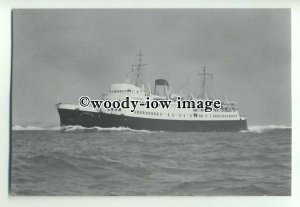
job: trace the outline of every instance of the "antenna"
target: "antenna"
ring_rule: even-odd
[[[146,66],[148,64],[142,64],[142,57],[143,55],[141,49],[140,50],[138,55],[139,59],[139,63],[134,65],[132,65],[132,73],[134,69],[135,66],[137,68],[135,68],[137,72],[136,83],[136,84],[134,85],[139,86],[141,85],[142,73],[141,68],[142,70],[142,66]]]
[[[128,74],[126,73],[125,83],[128,84],[129,82]]]
[[[206,76],[210,76],[213,80],[213,74],[211,73],[206,73],[206,69],[207,69],[206,65],[204,64],[203,68],[202,66],[203,72],[204,73],[196,74],[202,76],[203,76],[202,87],[201,98],[204,99],[206,94],[205,83],[206,85]]]
[[[148,82],[147,84],[148,86],[149,96],[151,96],[151,88]]]
[[[227,98],[225,94],[224,97],[224,98],[227,104],[228,107],[229,105],[230,111],[232,111],[232,107],[231,107],[230,103]]]

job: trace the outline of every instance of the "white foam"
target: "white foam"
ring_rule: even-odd
[[[126,127],[120,127],[104,128],[98,127],[94,127],[91,129],[96,129],[100,131],[129,131],[144,132],[151,132],[148,130],[136,130]]]
[[[261,133],[267,131],[269,131],[275,129],[291,129],[291,127],[283,125],[265,125],[263,126],[250,126],[248,127],[248,133],[249,131],[252,132]],[[243,132],[247,132],[247,131],[241,131]]]
[[[59,130],[68,131],[74,131],[79,130],[77,131],[84,130],[89,130],[108,131],[124,131],[141,132],[151,132],[148,130],[135,130],[130,128],[124,127],[114,127],[108,128],[96,127],[86,128],[88,127],[83,127],[79,125],[60,126],[52,127],[46,127],[28,126],[14,125],[12,128],[12,130],[16,131],[35,130],[48,130],[61,131]]]
[[[12,130],[45,130],[43,128],[34,126],[24,126],[26,127],[18,125],[14,125],[12,128]]]

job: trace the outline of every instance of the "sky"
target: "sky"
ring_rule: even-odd
[[[94,99],[101,99],[101,95],[109,90],[110,84],[124,81],[127,73],[132,83],[135,81],[130,66],[138,62],[137,54],[141,48],[143,53],[143,62],[147,64],[144,68],[144,81],[154,88],[154,80],[160,78],[168,79],[172,92],[178,92],[198,94],[201,90],[201,80],[197,74],[201,72],[202,65],[206,64],[208,72],[214,73],[214,81],[209,83],[216,98],[221,98],[225,95],[229,100],[238,102],[240,114],[246,116],[249,125],[291,125],[291,22],[289,9],[94,9],[40,10],[25,9],[13,11],[13,50],[12,119],[13,125],[59,126],[59,118],[55,105],[58,101],[77,104],[80,96],[86,95]]]

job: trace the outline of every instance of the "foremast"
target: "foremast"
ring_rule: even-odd
[[[142,86],[143,78],[142,67],[148,65],[143,63],[142,62],[142,57],[143,55],[141,50],[140,48],[139,54],[136,56],[140,57],[138,59],[138,64],[136,64],[132,65],[132,73],[135,69],[136,71],[136,81],[135,85],[138,87],[141,87]]]
[[[206,70],[207,68],[205,64],[204,64],[203,68],[202,66],[203,71],[204,72],[197,75],[204,77],[202,79],[202,89],[200,97],[203,99],[205,99],[206,95],[206,76],[210,76],[212,79],[213,81],[213,74],[211,73],[207,73]]]

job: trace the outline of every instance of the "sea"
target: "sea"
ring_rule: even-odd
[[[265,196],[291,196],[291,128],[280,126],[252,126],[247,131],[235,132],[184,132],[184,133],[140,131],[123,128],[85,128],[78,126],[43,128],[28,126],[13,126],[11,141],[10,195],[19,196],[149,196]]]

